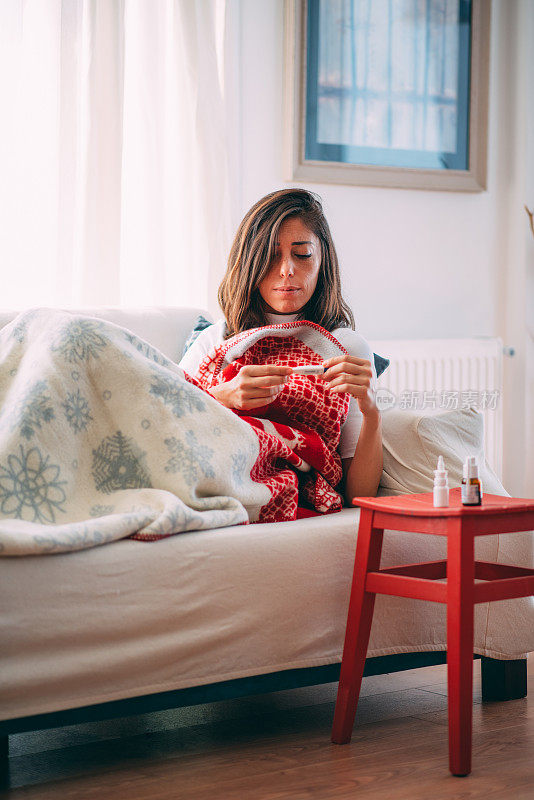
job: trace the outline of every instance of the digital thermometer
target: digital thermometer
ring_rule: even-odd
[[[304,365],[300,365],[292,368],[293,374],[302,375],[312,376],[316,376],[323,375],[327,368],[326,368],[319,364],[306,364]]]

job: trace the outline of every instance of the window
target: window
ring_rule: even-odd
[[[485,188],[485,172],[489,31],[489,3],[480,0],[294,0],[287,2],[286,33],[286,113],[288,178],[297,180],[422,188],[478,191]]]

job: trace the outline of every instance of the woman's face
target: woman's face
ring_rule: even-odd
[[[294,314],[304,307],[312,296],[317,284],[321,262],[321,249],[319,239],[304,223],[300,217],[289,217],[280,226],[275,255],[270,265],[269,271],[258,286],[267,313]]]

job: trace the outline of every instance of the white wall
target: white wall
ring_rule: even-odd
[[[496,141],[493,164],[496,174],[499,234],[499,272],[497,278],[496,331],[515,347],[516,353],[514,359],[505,359],[504,417],[505,421],[504,482],[511,493],[534,498],[534,242],[523,205],[534,207],[534,120],[532,114],[534,99],[534,57],[532,45],[534,41],[534,2],[530,0],[502,0],[494,5],[494,20],[498,35],[494,50],[496,65],[492,132]]]
[[[531,453],[526,454],[524,430],[528,415],[525,401],[526,339],[526,277],[528,265],[525,227],[527,219],[521,205],[534,199],[525,197],[526,189],[533,190],[533,180],[526,181],[527,151],[524,127],[528,97],[532,90],[531,54],[534,30],[531,0],[493,0],[491,50],[488,190],[479,194],[357,187],[327,184],[305,184],[321,195],[340,259],[345,297],[354,310],[358,330],[369,339],[498,335],[516,350],[516,356],[506,362],[504,484],[513,495],[534,496],[534,471]],[[241,57],[239,118],[240,122],[236,214],[240,217],[262,194],[291,184],[284,181],[282,152],[284,11],[283,0],[240,0],[239,40]],[[530,486],[524,475],[530,471]]]
[[[526,356],[525,382],[526,412],[525,425],[527,433],[526,440],[526,484],[527,496],[534,496],[534,233],[527,230],[523,260],[525,274]],[[534,212],[534,82],[532,78],[534,71],[534,51],[532,44],[534,37],[534,3],[530,0],[525,0],[523,45],[526,55],[522,63],[525,67],[523,74],[524,88],[526,98],[525,143],[526,154],[525,163],[525,186],[524,195],[530,210]]]

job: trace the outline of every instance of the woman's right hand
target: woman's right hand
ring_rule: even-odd
[[[268,365],[245,365],[234,378],[228,381],[209,388],[209,393],[227,407],[242,411],[267,405],[274,401],[282,389],[292,371],[291,367]]]

